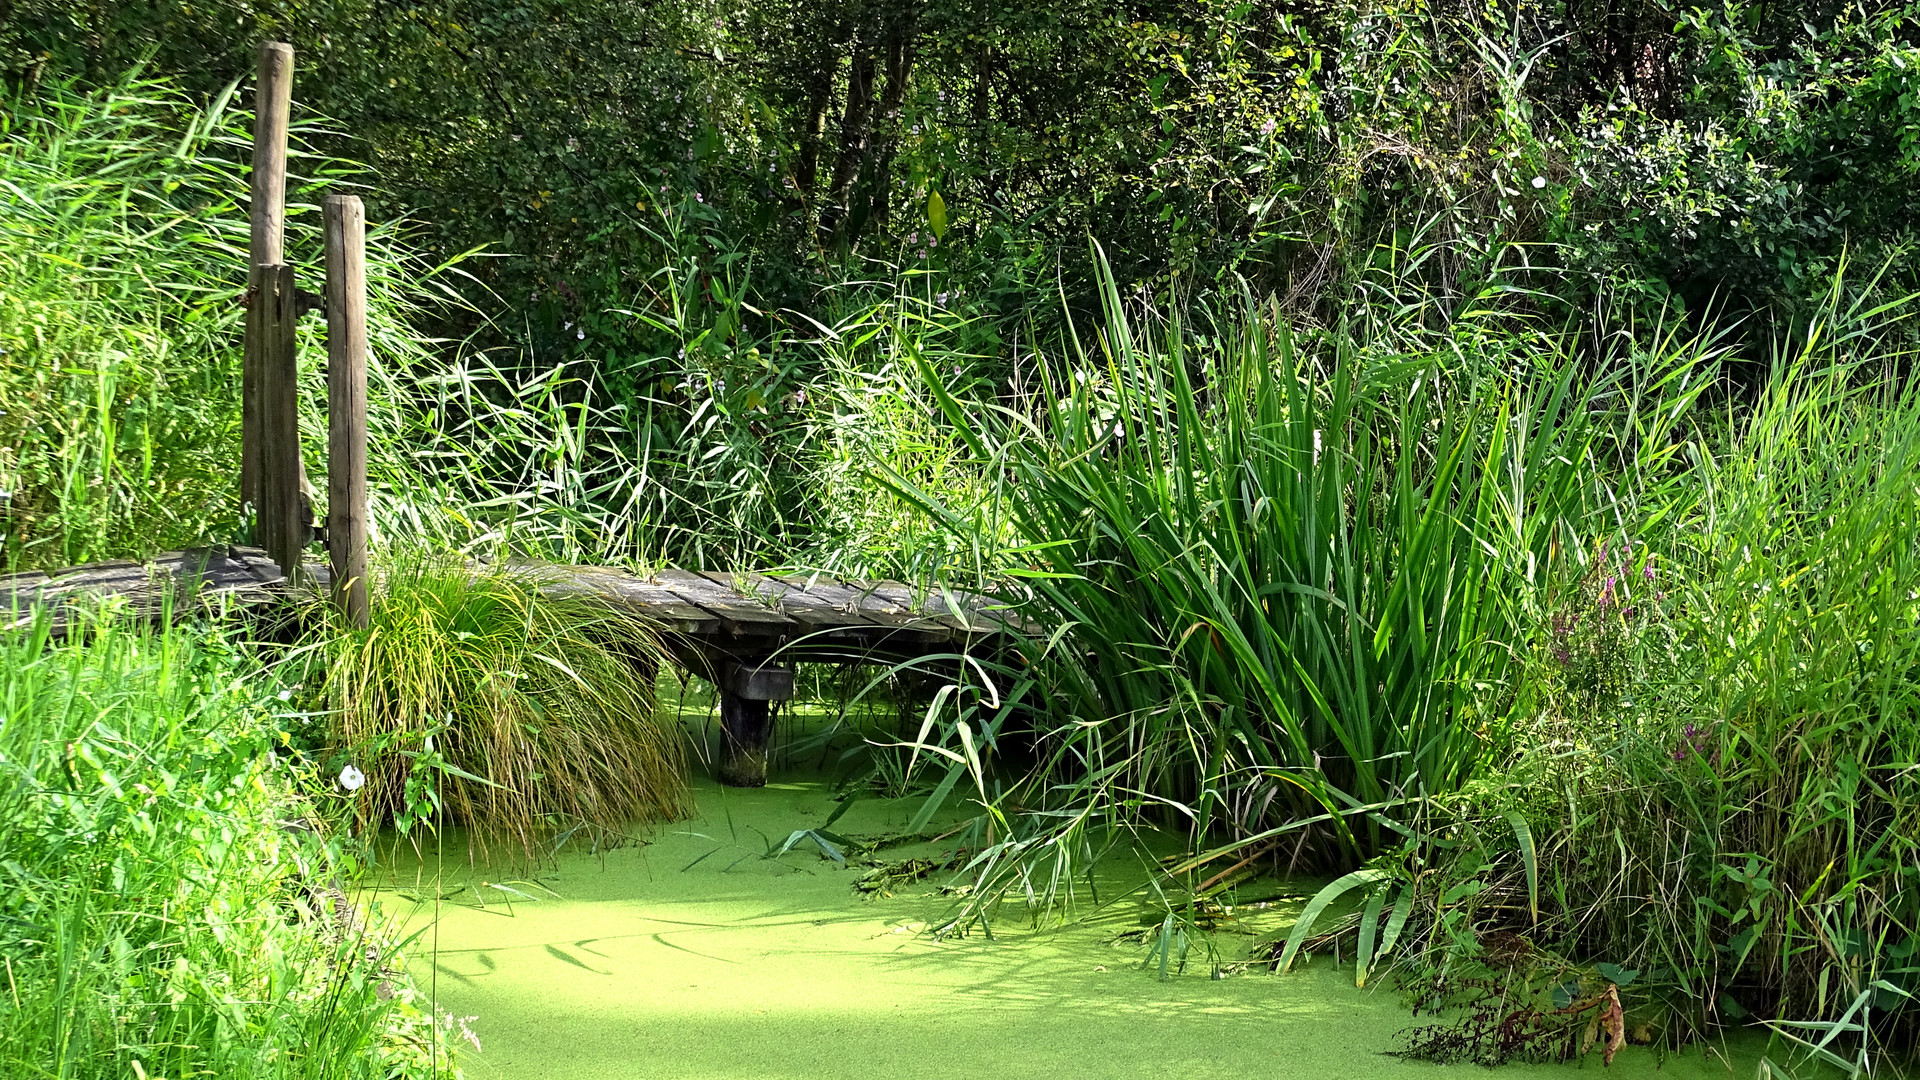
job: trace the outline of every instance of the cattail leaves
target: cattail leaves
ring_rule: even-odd
[[[1342,896],[1356,888],[1382,881],[1391,875],[1391,871],[1380,869],[1362,869],[1345,875],[1322,889],[1309,900],[1290,933],[1275,970],[1283,973],[1288,970],[1303,944],[1311,934],[1315,922],[1328,907]]]

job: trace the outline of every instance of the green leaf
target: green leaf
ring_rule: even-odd
[[[1529,824],[1519,812],[1510,812],[1506,815],[1514,831],[1526,873],[1531,918],[1534,923],[1538,923],[1538,876],[1536,850]]]
[[[1327,907],[1341,896],[1355,888],[1371,884],[1388,876],[1388,870],[1366,869],[1347,874],[1324,888],[1309,901],[1296,922],[1284,948],[1279,967],[1279,972],[1286,973],[1302,944],[1311,933],[1314,923]]]
[[[926,204],[926,212],[929,226],[936,239],[943,239],[948,223],[947,210],[942,196],[937,192],[933,192],[928,197]]]
[[[1410,883],[1401,893],[1391,914],[1377,954],[1374,958],[1375,963],[1387,956],[1397,943],[1409,918],[1414,897],[1414,888]]]
[[[1603,978],[1619,987],[1624,987],[1632,983],[1639,973],[1639,969],[1626,969],[1610,963],[1601,963],[1596,965],[1596,971]]]
[[[1359,933],[1358,947],[1356,953],[1356,987],[1364,988],[1373,957],[1375,935],[1380,914],[1387,896],[1392,890],[1392,886],[1388,885],[1375,891],[1370,898],[1363,915]]]
[[[947,774],[927,798],[908,825],[907,832],[912,835],[922,832],[943,804],[958,780],[967,770],[963,763],[952,766]]]

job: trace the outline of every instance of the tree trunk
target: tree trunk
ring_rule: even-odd
[[[871,219],[883,227],[890,217],[892,166],[899,142],[899,113],[914,59],[912,14],[909,10],[892,26],[886,41],[885,82],[879,105],[879,122],[882,135],[877,144],[865,189],[872,206]],[[850,242],[858,238],[850,234],[848,238]]]
[[[856,39],[854,56],[850,66],[845,107],[840,125],[839,146],[830,188],[828,205],[823,208],[821,222],[822,232],[835,233],[841,228],[849,212],[851,193],[867,151],[874,107],[874,88],[876,61],[872,40],[869,33]]]
[[[823,66],[812,73],[810,98],[793,178],[796,189],[789,194],[793,203],[802,207],[811,200],[818,173],[818,162],[824,125],[831,102],[834,83],[833,67],[837,62],[837,51],[827,49],[823,56]]]

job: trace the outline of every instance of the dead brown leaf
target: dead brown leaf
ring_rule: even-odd
[[[1626,1029],[1622,1007],[1619,998],[1617,985],[1609,983],[1605,995],[1605,1007],[1599,1019],[1607,1034],[1607,1040],[1603,1056],[1603,1063],[1610,1066],[1617,1052],[1626,1043]]]

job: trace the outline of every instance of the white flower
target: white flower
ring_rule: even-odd
[[[365,784],[366,778],[364,773],[352,764],[348,764],[340,771],[339,782],[343,788],[349,792],[357,791]]]
[[[1543,176],[1535,176],[1531,182],[1533,188],[1537,190],[1545,188],[1547,181]]]
[[[584,340],[585,336],[584,329],[576,330],[576,336],[577,340]]]

